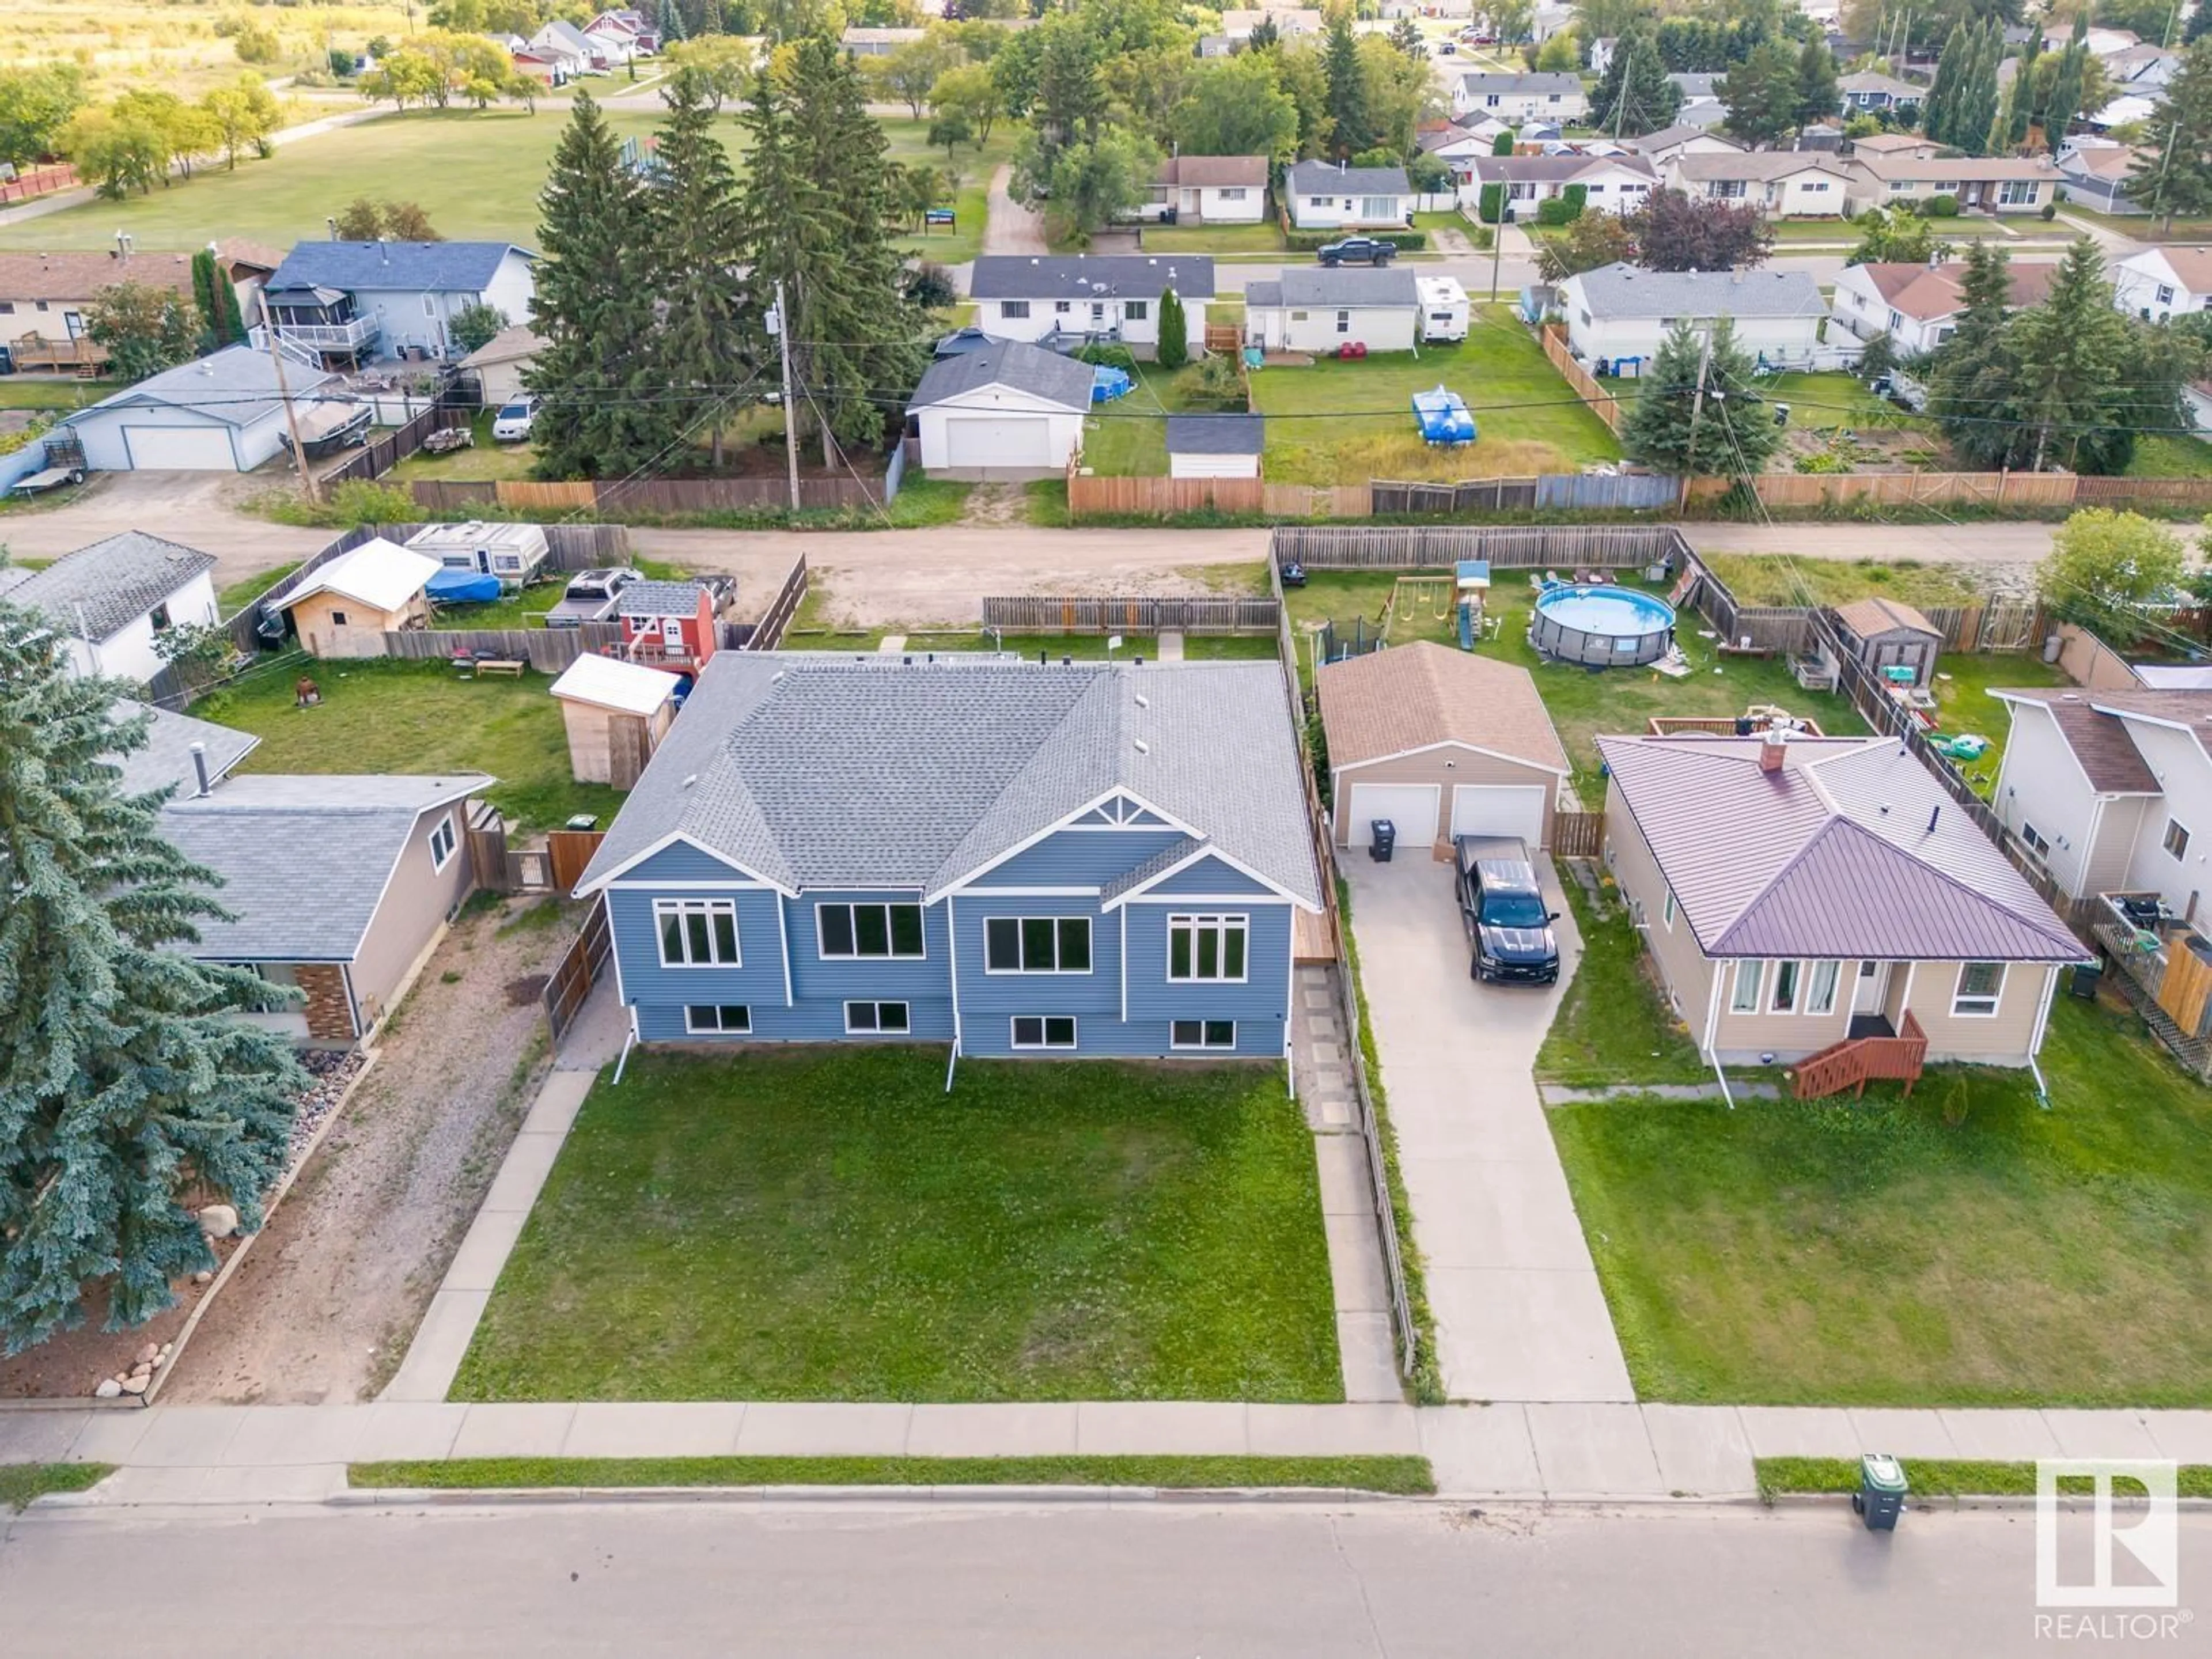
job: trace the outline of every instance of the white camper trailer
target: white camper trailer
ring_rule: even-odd
[[[1462,284],[1455,278],[1423,276],[1417,279],[1420,323],[1420,337],[1425,343],[1463,341],[1468,336],[1470,321],[1470,302]]]

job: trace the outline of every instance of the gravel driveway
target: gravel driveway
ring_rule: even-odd
[[[493,1177],[546,1062],[537,990],[572,929],[568,925],[500,927],[544,900],[518,900],[455,925],[388,1029],[374,1066],[244,1263],[205,1317],[163,1394],[163,1403],[346,1403],[371,1396],[398,1361]]]

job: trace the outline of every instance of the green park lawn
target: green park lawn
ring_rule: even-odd
[[[1252,376],[1255,407],[1270,416],[1263,466],[1269,482],[1314,484],[1358,483],[1373,478],[1449,480],[1574,471],[1585,463],[1618,459],[1620,451],[1611,432],[1572,393],[1528,331],[1505,306],[1478,305],[1468,341],[1350,362],[1324,357],[1310,367],[1270,367]],[[1477,417],[1480,441],[1466,450],[1431,450],[1419,439],[1409,398],[1440,384],[1461,393]]]
[[[1279,225],[1271,220],[1255,224],[1192,223],[1145,228],[1140,236],[1143,251],[1149,254],[1181,253],[1255,254],[1283,252],[1284,242]]]
[[[0,378],[0,410],[64,410],[77,409],[105,397],[114,388],[110,383],[82,381],[75,379],[16,374]]]
[[[1273,1067],[964,1061],[948,1097],[941,1048],[850,1046],[715,1057],[640,1054],[620,1083],[595,1085],[497,1285],[452,1393],[456,1400],[644,1400],[1000,1401],[1175,1399],[1332,1401],[1342,1398],[1331,1285],[1310,1135]]]
[[[1556,1108],[1547,1115],[1638,1391],[1647,1401],[1802,1405],[2212,1407],[2212,1091],[2185,1076],[2147,1041],[2134,1017],[2060,995],[2041,1058],[2051,1091],[2046,1110],[2027,1073],[1966,1066],[1931,1070],[1908,1101],[1882,1085],[1861,1101],[1612,1102]]]
[[[474,769],[499,780],[485,794],[519,829],[555,829],[572,814],[590,811],[610,822],[623,796],[608,787],[575,783],[571,775],[564,724],[544,675],[460,679],[446,662],[370,660],[312,663],[289,658],[258,668],[193,706],[194,715],[255,733],[263,739],[239,769],[245,773],[416,773]],[[316,679],[323,700],[308,710],[295,708],[293,684],[304,671]]]
[[[890,159],[909,167],[929,166],[958,174],[959,189],[952,204],[957,222],[953,231],[918,232],[899,240],[898,246],[937,263],[949,264],[969,262],[978,255],[988,214],[988,185],[996,168],[1010,161],[1019,129],[1016,123],[1003,119],[994,124],[988,143],[957,147],[950,160],[943,149],[931,149],[927,143],[927,121],[887,118],[880,122],[890,142]]]

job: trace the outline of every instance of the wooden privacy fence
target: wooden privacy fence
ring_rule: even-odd
[[[556,830],[549,833],[546,839],[551,866],[551,883],[556,890],[564,895],[572,892],[605,837],[605,832],[598,830]]]
[[[577,936],[572,940],[549,976],[541,997],[556,1046],[586,1002],[599,974],[603,971],[611,955],[611,928],[603,896],[593,902]]]
[[[1119,633],[1152,635],[1164,630],[1199,634],[1277,633],[1280,626],[1281,605],[1272,597],[1160,597],[1139,595],[1054,598],[1033,596],[987,597],[982,602],[982,626],[1018,634],[1100,635]]]
[[[1286,519],[1366,517],[1370,513],[1369,485],[1317,486],[1267,483],[1261,479],[1096,477],[1071,471],[1067,483],[1071,519],[1103,516],[1162,516],[1206,511]]]
[[[1271,559],[1277,567],[1291,559],[1312,569],[1445,568],[1460,561],[1482,559],[1501,568],[1641,568],[1672,557],[1678,569],[1686,568],[1692,554],[1677,528],[1662,524],[1512,526],[1289,526],[1274,528],[1270,536]]]
[[[1742,605],[1723,580],[1701,562],[1692,560],[1697,580],[1689,597],[1689,604],[1709,621],[1723,641],[1732,646],[1796,654],[1808,653],[1818,641],[1812,625],[1814,606],[1752,606]],[[1921,607],[1923,613],[1942,636],[1944,649],[1966,652],[2014,651],[2039,648],[2047,629],[2042,606],[2033,599],[1992,599],[1963,605]]]
[[[384,642],[383,652],[353,651],[344,654],[381,655],[403,659],[447,659],[464,655],[525,661],[534,671],[556,674],[584,655],[621,645],[622,625],[613,623],[587,623],[573,629],[412,629],[370,634],[364,630],[335,630],[340,635],[360,632]]]
[[[319,477],[325,489],[349,480],[373,480],[392,471],[400,460],[416,453],[431,433],[450,427],[466,427],[471,422],[469,410],[433,406],[399,426],[386,436],[372,440],[340,466]]]
[[[1601,850],[1604,823],[1603,814],[1595,812],[1557,811],[1553,814],[1551,851],[1557,857],[1596,858]]]
[[[788,507],[788,485],[782,478],[727,478],[720,479],[650,479],[601,483],[591,481],[416,481],[411,487],[417,504],[438,512],[494,503],[508,509],[550,514],[600,511],[671,515],[697,512],[780,509]],[[801,479],[800,502],[805,509],[845,509],[882,504],[882,484],[859,478]]]
[[[75,188],[80,182],[73,167],[64,163],[21,168],[12,179],[0,181],[0,204],[26,201],[61,190]],[[115,275],[118,282],[130,276],[127,263],[118,263]]]
[[[807,560],[802,553],[767,611],[751,630],[741,648],[754,651],[769,651],[779,647],[810,586],[810,574]]]
[[[1580,399],[1617,434],[1622,418],[1620,400],[1602,388],[1595,378],[1573,357],[1568,347],[1566,331],[1562,325],[1547,324],[1541,331],[1543,352]]]

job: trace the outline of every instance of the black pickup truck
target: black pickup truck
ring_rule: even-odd
[[[1473,979],[1544,984],[1556,982],[1559,969],[1559,945],[1551,925],[1558,915],[1547,911],[1537,874],[1524,842],[1513,837],[1460,836],[1454,838],[1455,882],[1459,905],[1471,945],[1470,975]]]

